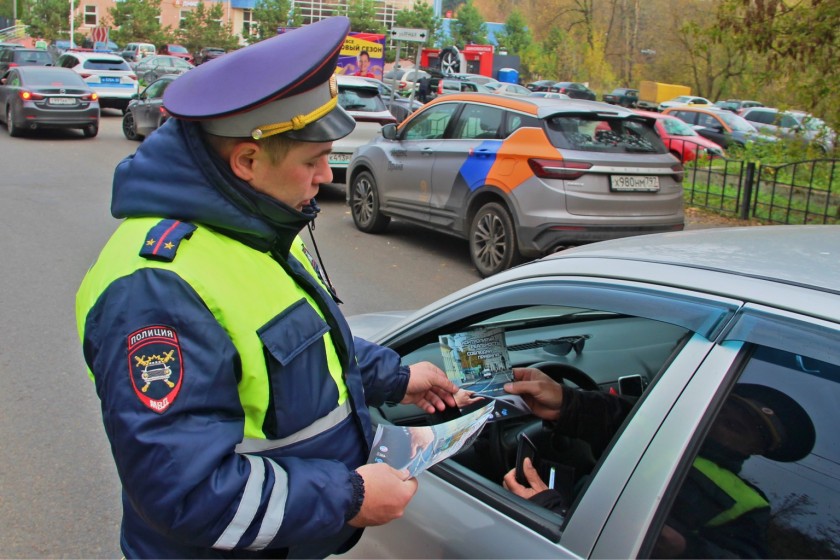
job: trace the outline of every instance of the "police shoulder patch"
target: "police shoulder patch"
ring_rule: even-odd
[[[184,374],[180,347],[176,331],[168,326],[155,325],[145,327],[130,334],[127,339],[129,376],[135,393],[145,406],[158,413],[164,413],[177,397],[181,387]]]

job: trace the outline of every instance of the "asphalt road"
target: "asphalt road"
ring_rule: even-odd
[[[74,296],[80,280],[117,223],[109,214],[111,177],[116,164],[140,145],[122,137],[119,114],[107,111],[96,139],[83,139],[77,131],[45,133],[14,139],[0,126],[0,186],[2,269],[0,276],[0,389],[6,396],[0,419],[2,466],[0,470],[0,558],[120,558],[118,535],[120,516],[119,485],[102,426],[93,384],[86,376],[74,319]],[[395,223],[388,235],[371,236],[354,229],[340,187],[325,187],[319,197],[323,211],[316,222],[315,237],[327,271],[336,286],[346,314],[417,308],[480,278],[469,262],[466,242]]]

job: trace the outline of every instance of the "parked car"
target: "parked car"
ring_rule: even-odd
[[[454,94],[435,98],[398,127],[389,125],[369,143],[358,148],[348,168],[347,199],[357,229],[369,233],[383,232],[394,217],[469,240],[470,256],[479,273],[487,277],[511,266],[523,256],[535,257],[569,245],[636,234],[683,229],[682,165],[675,161],[654,131],[652,121],[619,107],[604,115],[604,104],[573,100],[558,103],[555,99],[501,96],[490,94]]]
[[[744,147],[749,142],[762,142],[766,143],[775,142],[776,137],[760,133],[756,128],[742,117],[731,112],[712,106],[707,107],[683,105],[670,108],[664,110],[663,114],[670,115],[681,119],[694,127],[700,135],[714,142],[727,150],[733,145]]]
[[[500,83],[497,79],[487,76],[479,74],[469,73],[455,73],[446,75],[446,77],[449,77],[467,80],[476,83],[486,86],[493,84]]]
[[[417,109],[421,108],[425,104],[415,99],[404,97],[394,92],[390,86],[375,78],[362,78],[375,85],[379,91],[380,95],[391,113],[399,124],[401,122]]]
[[[679,96],[673,99],[659,103],[659,111],[663,111],[668,108],[685,105],[714,106],[714,104],[706,98],[695,96]]]
[[[130,63],[136,63],[148,56],[152,56],[157,54],[157,49],[152,43],[133,42],[132,43],[128,43],[120,54],[123,59]]]
[[[840,227],[819,225],[717,229],[645,236],[604,242],[564,251],[478,282],[410,314],[390,314],[397,322],[383,321],[384,314],[350,317],[354,334],[394,349],[406,365],[428,360],[444,368],[439,336],[479,328],[502,328],[512,367],[538,367],[556,380],[620,398],[628,408],[611,431],[596,426],[564,436],[535,416],[516,416],[496,400],[493,415],[474,442],[418,476],[419,487],[403,517],[379,527],[369,527],[346,558],[642,558],[679,556],[661,551],[662,534],[685,538],[685,557],[743,557],[749,553],[766,558],[835,556],[840,547],[834,512],[840,500],[840,411],[840,298],[835,286],[840,273]],[[502,488],[502,476],[514,467],[519,434],[526,434],[556,467],[555,488],[568,492],[566,512],[551,511]],[[487,404],[483,401],[447,415],[427,415],[411,404],[370,407],[372,419],[382,425],[429,426]],[[703,526],[711,516],[696,503],[742,504],[702,531],[680,536],[687,522]],[[755,419],[723,437],[719,431],[731,398]],[[767,440],[725,464],[739,434],[754,434],[753,424]],[[565,352],[553,341],[585,338],[581,352]],[[720,526],[750,510],[756,512],[736,530]],[[722,487],[745,489],[728,495]],[[688,494],[701,499],[686,505]]]
[[[380,132],[383,125],[396,123],[396,119],[388,109],[379,92],[378,86],[369,82],[367,78],[341,75],[337,75],[338,97],[338,103],[343,108],[356,120],[356,126],[350,135],[333,142],[332,151],[329,157],[329,164],[334,174],[334,182],[341,183],[345,182],[346,170],[355,149],[369,141]]]
[[[525,87],[532,91],[544,91],[548,92],[555,91],[551,88],[553,88],[556,82],[553,80],[538,80],[525,84]]]
[[[120,54],[122,51],[114,41],[95,41],[90,38],[86,38],[83,43],[83,48],[95,51],[96,52],[102,52]]]
[[[762,107],[765,105],[760,102],[749,100],[744,100],[731,99],[727,100],[716,101],[714,105],[720,108],[737,113],[744,109],[755,107]]]
[[[155,55],[146,57],[134,66],[134,71],[142,85],[147,85],[164,75],[169,74],[181,74],[195,67],[184,58],[167,55]]]
[[[170,116],[164,107],[162,98],[165,90],[179,75],[173,74],[162,76],[148,85],[144,90],[130,101],[123,117],[122,128],[125,137],[130,140],[137,141],[142,140],[161,126]]]
[[[158,50],[158,54],[172,56],[181,58],[187,62],[193,65],[194,58],[185,47],[179,44],[163,44]]]
[[[826,125],[823,120],[801,111],[781,111],[775,108],[757,107],[740,110],[739,114],[761,132],[783,138],[799,140],[807,144],[813,144],[826,154],[835,149],[836,133]]]
[[[194,57],[194,63],[196,66],[219,57],[225,54],[226,50],[222,48],[216,47],[203,47]]]
[[[75,49],[79,46],[69,40],[62,40],[58,39],[48,45],[47,50],[50,54],[54,62],[57,61],[58,57],[65,52],[70,49]]]
[[[417,82],[424,77],[432,79],[431,74],[423,70],[411,68],[405,69],[401,68],[388,71],[383,74],[383,81],[385,84],[395,88],[397,92],[403,95],[409,95],[416,87]]]
[[[702,136],[691,126],[683,120],[673,116],[651,111],[636,110],[635,113],[655,119],[655,129],[672,154],[684,163],[696,160],[699,157],[715,157],[725,155],[721,146]]]
[[[77,72],[99,96],[99,100],[101,108],[116,108],[124,111],[132,97],[138,90],[137,76],[125,60],[119,55],[104,53],[68,51],[61,55],[56,63],[58,67],[68,68]]]
[[[532,92],[527,88],[517,84],[502,82],[491,83],[485,84],[485,87],[495,94],[514,96],[529,96]]]
[[[26,66],[32,65],[39,66],[49,66],[53,64],[53,60],[50,54],[46,50],[40,49],[16,48],[5,48],[0,53],[0,77],[8,70],[13,67]]]
[[[594,101],[597,99],[597,95],[584,84],[576,82],[556,82],[552,87],[551,91],[565,94],[572,98],[577,99],[591,100]]]
[[[94,137],[98,134],[100,111],[97,95],[78,74],[68,69],[45,66],[30,65],[13,67],[0,77],[0,118],[5,124],[10,135],[14,137],[23,135],[26,131],[53,128],[74,128],[81,129],[85,137]]]
[[[439,96],[465,92],[492,93],[489,88],[468,80],[456,78],[442,78],[434,77],[430,79],[429,88],[429,99],[433,99]]]
[[[633,108],[637,106],[639,98],[639,92],[637,89],[627,88],[616,88],[611,93],[602,95],[602,100],[607,103],[618,105],[625,107]]]

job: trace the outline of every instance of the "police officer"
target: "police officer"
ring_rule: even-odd
[[[84,279],[77,295],[77,319],[85,359],[101,401],[103,419],[123,488],[122,549],[126,557],[321,557],[348,549],[357,540],[362,527],[382,524],[400,516],[418,487],[416,481],[384,464],[366,464],[373,433],[367,407],[389,401],[416,404],[429,413],[453,405],[455,388],[440,369],[426,362],[403,367],[397,353],[352,336],[331,289],[297,234],[315,219],[318,185],[333,180],[327,159],[333,141],[350,133],[356,122],[336,104],[335,66],[350,25],[346,18],[334,17],[252,45],[191,70],[169,85],[163,106],[173,117],[115,169],[112,214],[124,219]]]

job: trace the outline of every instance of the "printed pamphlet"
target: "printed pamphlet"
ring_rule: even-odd
[[[490,401],[482,407],[451,421],[431,426],[398,426],[381,424],[377,427],[368,463],[386,463],[397,469],[407,469],[412,477],[427,469],[431,466],[457,453],[463,448],[468,446],[475,440],[483,426],[493,414],[494,402]]]

